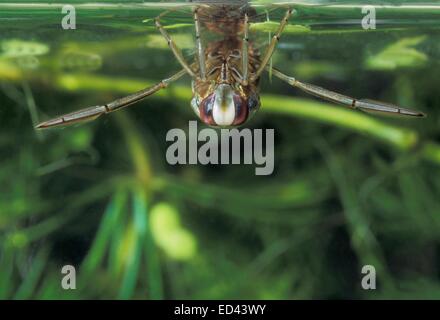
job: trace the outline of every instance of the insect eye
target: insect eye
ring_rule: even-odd
[[[248,103],[249,113],[252,114],[258,110],[260,106],[260,100],[258,95],[252,94],[248,100]]]
[[[200,104],[200,100],[198,96],[194,96],[192,100],[191,101],[191,106],[193,110],[196,114],[196,115],[200,116],[199,106]]]
[[[215,125],[215,122],[213,118],[213,110],[215,99],[215,94],[211,94],[213,95],[209,96],[200,102],[198,104],[198,109],[197,107],[199,117],[203,122],[209,125]]]

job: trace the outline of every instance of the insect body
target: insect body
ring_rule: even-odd
[[[216,1],[209,3],[205,1],[194,2],[193,10],[196,41],[196,54],[194,62],[188,63],[162,24],[161,19],[168,11],[156,18],[156,26],[166,40],[176,59],[182,67],[181,71],[151,87],[106,104],[81,110],[61,116],[39,124],[36,128],[45,128],[65,125],[85,120],[93,119],[101,115],[112,112],[133,104],[159,91],[186,74],[192,77],[193,98],[191,102],[192,108],[203,122],[211,126],[227,127],[243,125],[260,107],[259,90],[259,81],[262,73],[269,69],[268,64],[274,52],[278,42],[293,13],[291,7],[287,8],[284,16],[264,53],[260,55],[249,37],[249,27],[252,19],[255,15],[255,11],[245,0],[235,0],[226,2]],[[296,88],[321,98],[355,109],[419,117],[424,116],[422,112],[401,108],[394,105],[368,100],[359,100],[310,84],[304,83],[272,67],[272,74]],[[218,34],[222,38],[204,46],[201,39],[201,34],[204,30]]]
[[[244,47],[243,40],[237,36],[226,36],[224,39],[210,44],[206,49],[205,63],[206,67],[205,79],[201,78],[197,78],[193,80],[193,92],[194,96],[191,103],[194,110],[203,122],[212,126],[236,126],[245,123],[258,109],[260,105],[258,87],[259,78],[251,82],[244,80],[244,69],[251,73],[255,72],[258,65],[259,58],[259,54],[251,45],[247,47],[248,62],[246,67],[243,66],[242,51],[242,47]]]

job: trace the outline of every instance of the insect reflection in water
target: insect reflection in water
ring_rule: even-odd
[[[92,107],[63,115],[39,124],[37,128],[46,128],[65,125],[95,118],[131,105],[159,91],[186,74],[192,78],[193,98],[191,102],[191,106],[202,121],[210,126],[227,127],[232,127],[244,124],[260,108],[259,89],[259,80],[264,71],[271,71],[273,75],[293,86],[310,94],[354,109],[416,117],[424,117],[423,113],[389,104],[370,100],[359,100],[310,84],[302,82],[275,69],[268,66],[272,56],[285,28],[295,12],[292,7],[285,7],[285,14],[264,53],[260,53],[249,35],[250,24],[257,20],[258,16],[255,9],[247,1],[237,0],[235,1],[195,1],[191,4],[193,13],[196,51],[194,61],[190,64],[184,57],[172,38],[161,23],[161,19],[171,11],[164,12],[155,19],[157,29],[167,41],[169,47],[182,68],[179,72],[153,86],[103,105]],[[210,32],[220,35],[221,39],[204,44],[200,37],[203,32]]]

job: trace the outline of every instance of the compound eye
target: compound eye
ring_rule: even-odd
[[[249,112],[247,104],[245,100],[239,95],[234,95],[235,115],[234,122],[233,120],[233,125],[237,126],[243,124],[247,120]]]
[[[252,114],[256,112],[259,109],[260,105],[260,100],[258,95],[252,94],[254,95],[251,95],[248,101],[248,103],[249,113]]]
[[[213,111],[215,99],[215,94],[212,94],[200,102],[199,106],[198,107],[198,112],[199,117],[204,123],[212,126],[216,125],[216,124],[213,118]]]
[[[200,100],[198,96],[194,96],[192,100],[191,101],[191,106],[193,110],[196,114],[199,118],[200,116],[199,106],[200,104]]]

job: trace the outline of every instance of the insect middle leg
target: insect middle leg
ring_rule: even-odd
[[[206,71],[205,58],[205,54],[202,43],[200,33],[200,23],[198,15],[198,9],[197,7],[194,11],[194,20],[196,37],[197,55],[199,65],[199,69],[200,77],[202,80],[206,80]]]
[[[166,40],[168,45],[176,58],[181,65],[191,77],[196,78],[197,78],[196,74],[195,73],[191,67],[187,62],[183,56],[181,52],[174,42],[171,37],[162,25],[160,21],[161,18],[170,12],[171,11],[166,11],[155,18],[155,22],[156,26],[159,30],[162,35]]]
[[[285,28],[288,23],[289,19],[293,13],[293,9],[289,8],[286,13],[282,21],[281,21],[277,31],[273,37],[264,55],[260,65],[256,72],[255,73],[251,75],[251,80],[255,81],[261,74],[265,69],[269,62],[273,54],[277,44],[279,42],[281,35]]]
[[[249,68],[249,51],[248,53],[249,47],[249,17],[247,13],[245,13],[244,26],[244,36],[242,42],[242,83],[245,87],[248,84],[249,76],[248,72]]]

